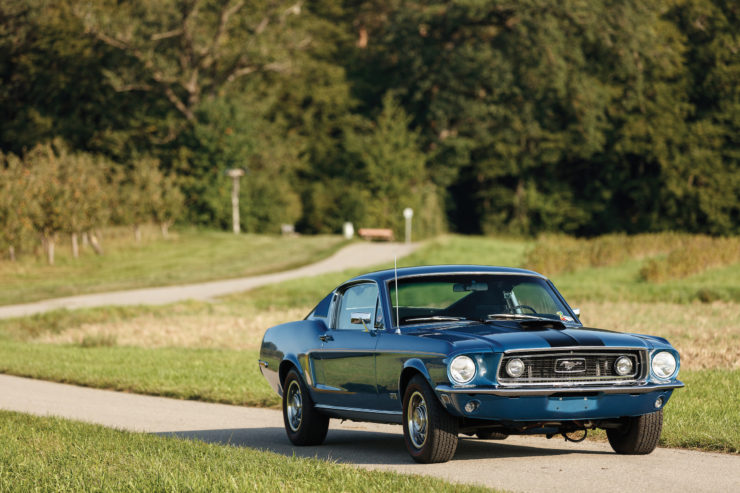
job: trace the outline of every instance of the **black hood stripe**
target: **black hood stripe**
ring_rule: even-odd
[[[605,346],[605,344],[601,338],[594,334],[577,330],[570,330],[566,333],[575,340],[577,341],[577,345],[584,346]]]
[[[571,346],[578,345],[577,340],[569,336],[558,330],[548,329],[540,331],[532,331],[541,337],[552,347],[567,347]]]

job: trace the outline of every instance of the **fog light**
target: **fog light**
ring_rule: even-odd
[[[621,376],[625,376],[633,372],[633,364],[630,358],[625,356],[621,356],[616,360],[615,365],[615,369],[617,374]]]
[[[506,371],[508,375],[514,378],[517,378],[523,375],[525,368],[525,366],[522,360],[518,358],[514,358],[509,361],[506,366]]]
[[[480,402],[476,400],[472,400],[467,403],[466,404],[464,408],[467,413],[471,413],[475,412],[478,408],[480,404]]]
[[[654,405],[656,409],[658,409],[662,407],[663,403],[663,399],[664,398],[660,397],[655,401]]]

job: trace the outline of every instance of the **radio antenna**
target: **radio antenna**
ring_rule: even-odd
[[[401,334],[400,328],[399,305],[398,283],[397,266],[397,255],[394,255],[394,268],[395,286],[396,308],[396,319],[397,325],[396,330],[396,334]]]

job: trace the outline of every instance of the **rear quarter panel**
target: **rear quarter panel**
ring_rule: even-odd
[[[269,328],[264,335],[260,351],[260,360],[267,365],[261,365],[261,372],[275,392],[282,396],[282,386],[280,370],[282,365],[290,364],[294,365],[307,383],[311,381],[309,373],[308,353],[320,347],[322,342],[317,338],[327,330],[324,322],[320,320],[304,320],[279,325]]]

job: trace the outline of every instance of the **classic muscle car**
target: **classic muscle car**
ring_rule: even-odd
[[[449,461],[454,455],[460,433],[485,439],[501,439],[513,434],[562,435],[566,440],[581,441],[589,429],[604,428],[612,448],[619,454],[648,454],[657,446],[662,426],[662,412],[674,389],[684,386],[678,379],[679,354],[664,338],[584,328],[579,320],[579,311],[570,307],[548,279],[534,271],[486,266],[429,266],[375,272],[350,279],[331,292],[302,320],[276,326],[266,330],[261,347],[259,365],[267,381],[282,398],[285,429],[290,440],[297,445],[319,445],[326,437],[330,418],[402,424],[406,447],[414,460],[425,463]]]

